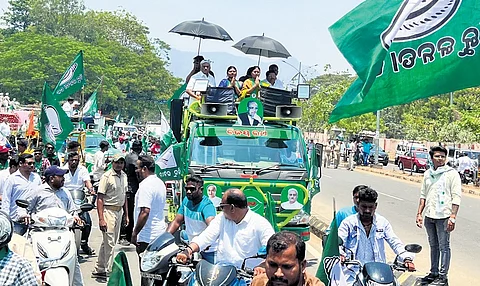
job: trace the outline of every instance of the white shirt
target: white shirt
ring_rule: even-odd
[[[284,89],[284,85],[282,81],[281,80],[277,78],[275,82],[274,83],[273,87],[275,88]]]
[[[27,199],[33,194],[35,189],[41,184],[41,179],[39,175],[34,172],[31,173],[28,179],[23,176],[20,171],[16,171],[8,177],[3,187],[2,204],[2,210],[6,212],[11,218],[14,222],[19,218],[17,213],[19,208],[16,204],[15,201],[19,199]]]
[[[100,180],[101,176],[105,173],[106,164],[105,163],[106,158],[105,157],[105,153],[100,150],[96,152],[94,156],[94,164],[92,168],[92,170],[93,180],[96,181]]]
[[[72,117],[73,115],[73,105],[71,104],[67,101],[68,102],[66,102],[62,105],[62,109],[64,110],[67,115],[67,116]]]
[[[0,124],[0,130],[1,134],[0,135],[2,135],[6,137],[10,136],[11,132],[10,126],[7,123],[3,122],[1,123]]]
[[[0,193],[3,194],[3,187],[7,179],[10,175],[9,166],[7,169],[0,171]]]
[[[201,71],[192,76],[189,81],[187,85],[186,90],[193,90],[195,82],[198,79],[208,79],[208,86],[212,87],[216,87],[216,84],[215,79],[212,75],[208,74],[208,76],[206,75]],[[195,101],[197,100],[187,94],[185,95],[188,96],[188,105],[189,105]]]
[[[226,218],[223,212],[219,214],[211,221],[209,226],[198,236],[191,240],[199,246],[200,250],[204,250],[210,245],[216,241],[218,242],[217,251],[216,264],[222,264],[233,265],[239,268],[245,258],[255,256],[261,248],[267,245],[267,241],[274,233],[272,226],[265,218],[248,209],[247,213],[241,222],[237,224],[233,221]],[[253,258],[246,263],[249,268],[259,265],[251,265],[255,263]]]
[[[464,156],[457,159],[458,168],[457,169],[458,172],[462,173],[467,169],[473,171],[474,166],[474,162],[468,156]]]
[[[302,207],[304,206],[297,201],[293,202],[295,203],[291,203],[288,201],[281,203],[281,207],[286,210],[296,210],[304,208]]]
[[[85,181],[86,181],[90,180],[90,176],[86,167],[79,165],[78,165],[77,169],[76,169],[74,174],[71,173],[70,170],[64,175],[65,180],[64,184],[64,188],[65,188],[70,191],[75,190],[83,189]],[[66,169],[68,169],[68,165],[66,165]]]
[[[142,207],[149,208],[150,210],[147,221],[142,229],[139,233],[137,239],[138,242],[145,242],[149,243],[154,239],[166,231],[166,226],[164,218],[164,210],[166,202],[166,188],[164,183],[154,174],[149,176],[139,183],[139,188],[135,196],[135,206],[134,215],[135,225],[137,224],[138,218]]]

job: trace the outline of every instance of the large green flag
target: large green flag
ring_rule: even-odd
[[[83,108],[83,115],[86,116],[93,116],[98,112],[97,95],[97,90],[95,90],[85,104]]]
[[[156,175],[164,181],[171,180],[178,180],[182,178],[184,174],[184,165],[185,143],[184,142],[171,145],[156,158]]]
[[[177,89],[167,102],[167,106],[170,107],[171,105],[171,101],[175,99],[180,99],[182,96],[186,91],[187,83],[185,83],[178,89]]]
[[[133,284],[129,267],[128,260],[124,251],[120,251],[116,256],[112,267],[112,271],[109,277],[107,286],[133,286]]]
[[[56,150],[60,149],[64,141],[73,129],[73,125],[69,117],[61,107],[58,101],[54,97],[46,81],[43,88],[41,116],[40,117],[40,133],[44,144],[51,143],[56,146]]]
[[[83,57],[83,51],[80,51],[77,55],[74,60],[69,67],[65,72],[58,83],[54,90],[54,95],[57,100],[64,100],[69,96],[81,90],[86,82],[84,74]]]
[[[339,286],[346,286],[347,284],[345,276],[343,272],[342,267],[340,261],[339,242],[338,235],[338,227],[336,221],[335,214],[334,218],[330,226],[330,232],[327,238],[322,254],[322,259],[320,264],[317,270],[316,277],[320,279],[326,286],[332,285]]]
[[[409,0],[366,0],[330,27],[330,32],[335,43],[356,72],[358,77],[334,108],[329,121],[335,122],[341,119],[379,110],[385,107],[407,103],[422,98],[480,85],[480,57],[476,50],[479,45],[480,0],[437,0],[433,1]]]
[[[162,152],[167,149],[170,145],[177,143],[177,141],[169,124],[169,123],[163,113],[162,111],[161,113],[161,129],[160,134],[161,132],[160,139],[162,150],[161,148]]]
[[[127,124],[128,125],[133,125],[134,123],[134,117],[133,115]]]

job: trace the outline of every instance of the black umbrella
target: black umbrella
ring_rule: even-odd
[[[243,39],[236,43],[233,47],[247,54],[258,55],[259,57],[258,63],[260,63],[260,56],[262,56],[270,58],[274,57],[283,58],[287,58],[291,56],[284,46],[279,42],[273,39],[263,36],[250,36]]]
[[[201,42],[202,39],[212,39],[225,41],[229,40],[233,40],[229,34],[221,27],[215,24],[207,22],[202,18],[202,20],[192,21],[185,21],[177,25],[168,32],[184,35],[196,37],[200,38],[198,48],[198,54],[199,54]]]

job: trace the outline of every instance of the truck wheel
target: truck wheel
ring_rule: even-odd
[[[404,166],[402,162],[400,161],[398,165],[400,170],[404,170]]]

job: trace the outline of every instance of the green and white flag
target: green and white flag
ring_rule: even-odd
[[[97,95],[97,90],[95,90],[85,104],[83,108],[83,115],[86,116],[96,116],[94,115],[98,112]]]
[[[350,87],[332,111],[329,122],[335,122],[341,119],[379,110],[385,107],[407,103],[419,99],[480,85],[480,65],[479,44],[480,0],[437,0],[433,1],[411,0],[366,0],[330,27],[330,32],[335,43],[359,77]]]
[[[128,123],[127,124],[127,125],[132,126],[134,123],[134,116],[132,116]]]
[[[53,92],[55,97],[58,101],[63,100],[67,98],[71,95],[81,90],[84,85],[85,85],[86,81],[84,74],[83,57],[83,51],[80,51],[77,55],[74,60],[69,67],[65,72],[58,83]]]
[[[120,117],[120,113],[115,117],[114,121],[115,119],[115,122],[118,122],[116,123],[120,122],[121,118]]]
[[[46,81],[44,84],[43,90],[40,121],[40,132],[43,143],[51,143],[56,146],[56,150],[58,151],[74,127],[69,117],[61,107],[58,101],[54,97]]]
[[[185,143],[184,142],[171,145],[156,158],[156,175],[164,181],[169,180],[178,180],[183,178],[184,172],[184,165],[183,161],[185,150]]]
[[[320,265],[317,270],[316,277],[320,279],[326,286],[347,286],[346,278],[343,271],[340,261],[339,243],[338,234],[338,227],[335,216],[330,226],[330,232],[328,236],[322,253],[322,257]]]
[[[177,141],[169,124],[169,123],[163,113],[162,111],[161,113],[161,120],[160,141],[162,149],[161,148],[162,152],[171,145],[177,143]]]

